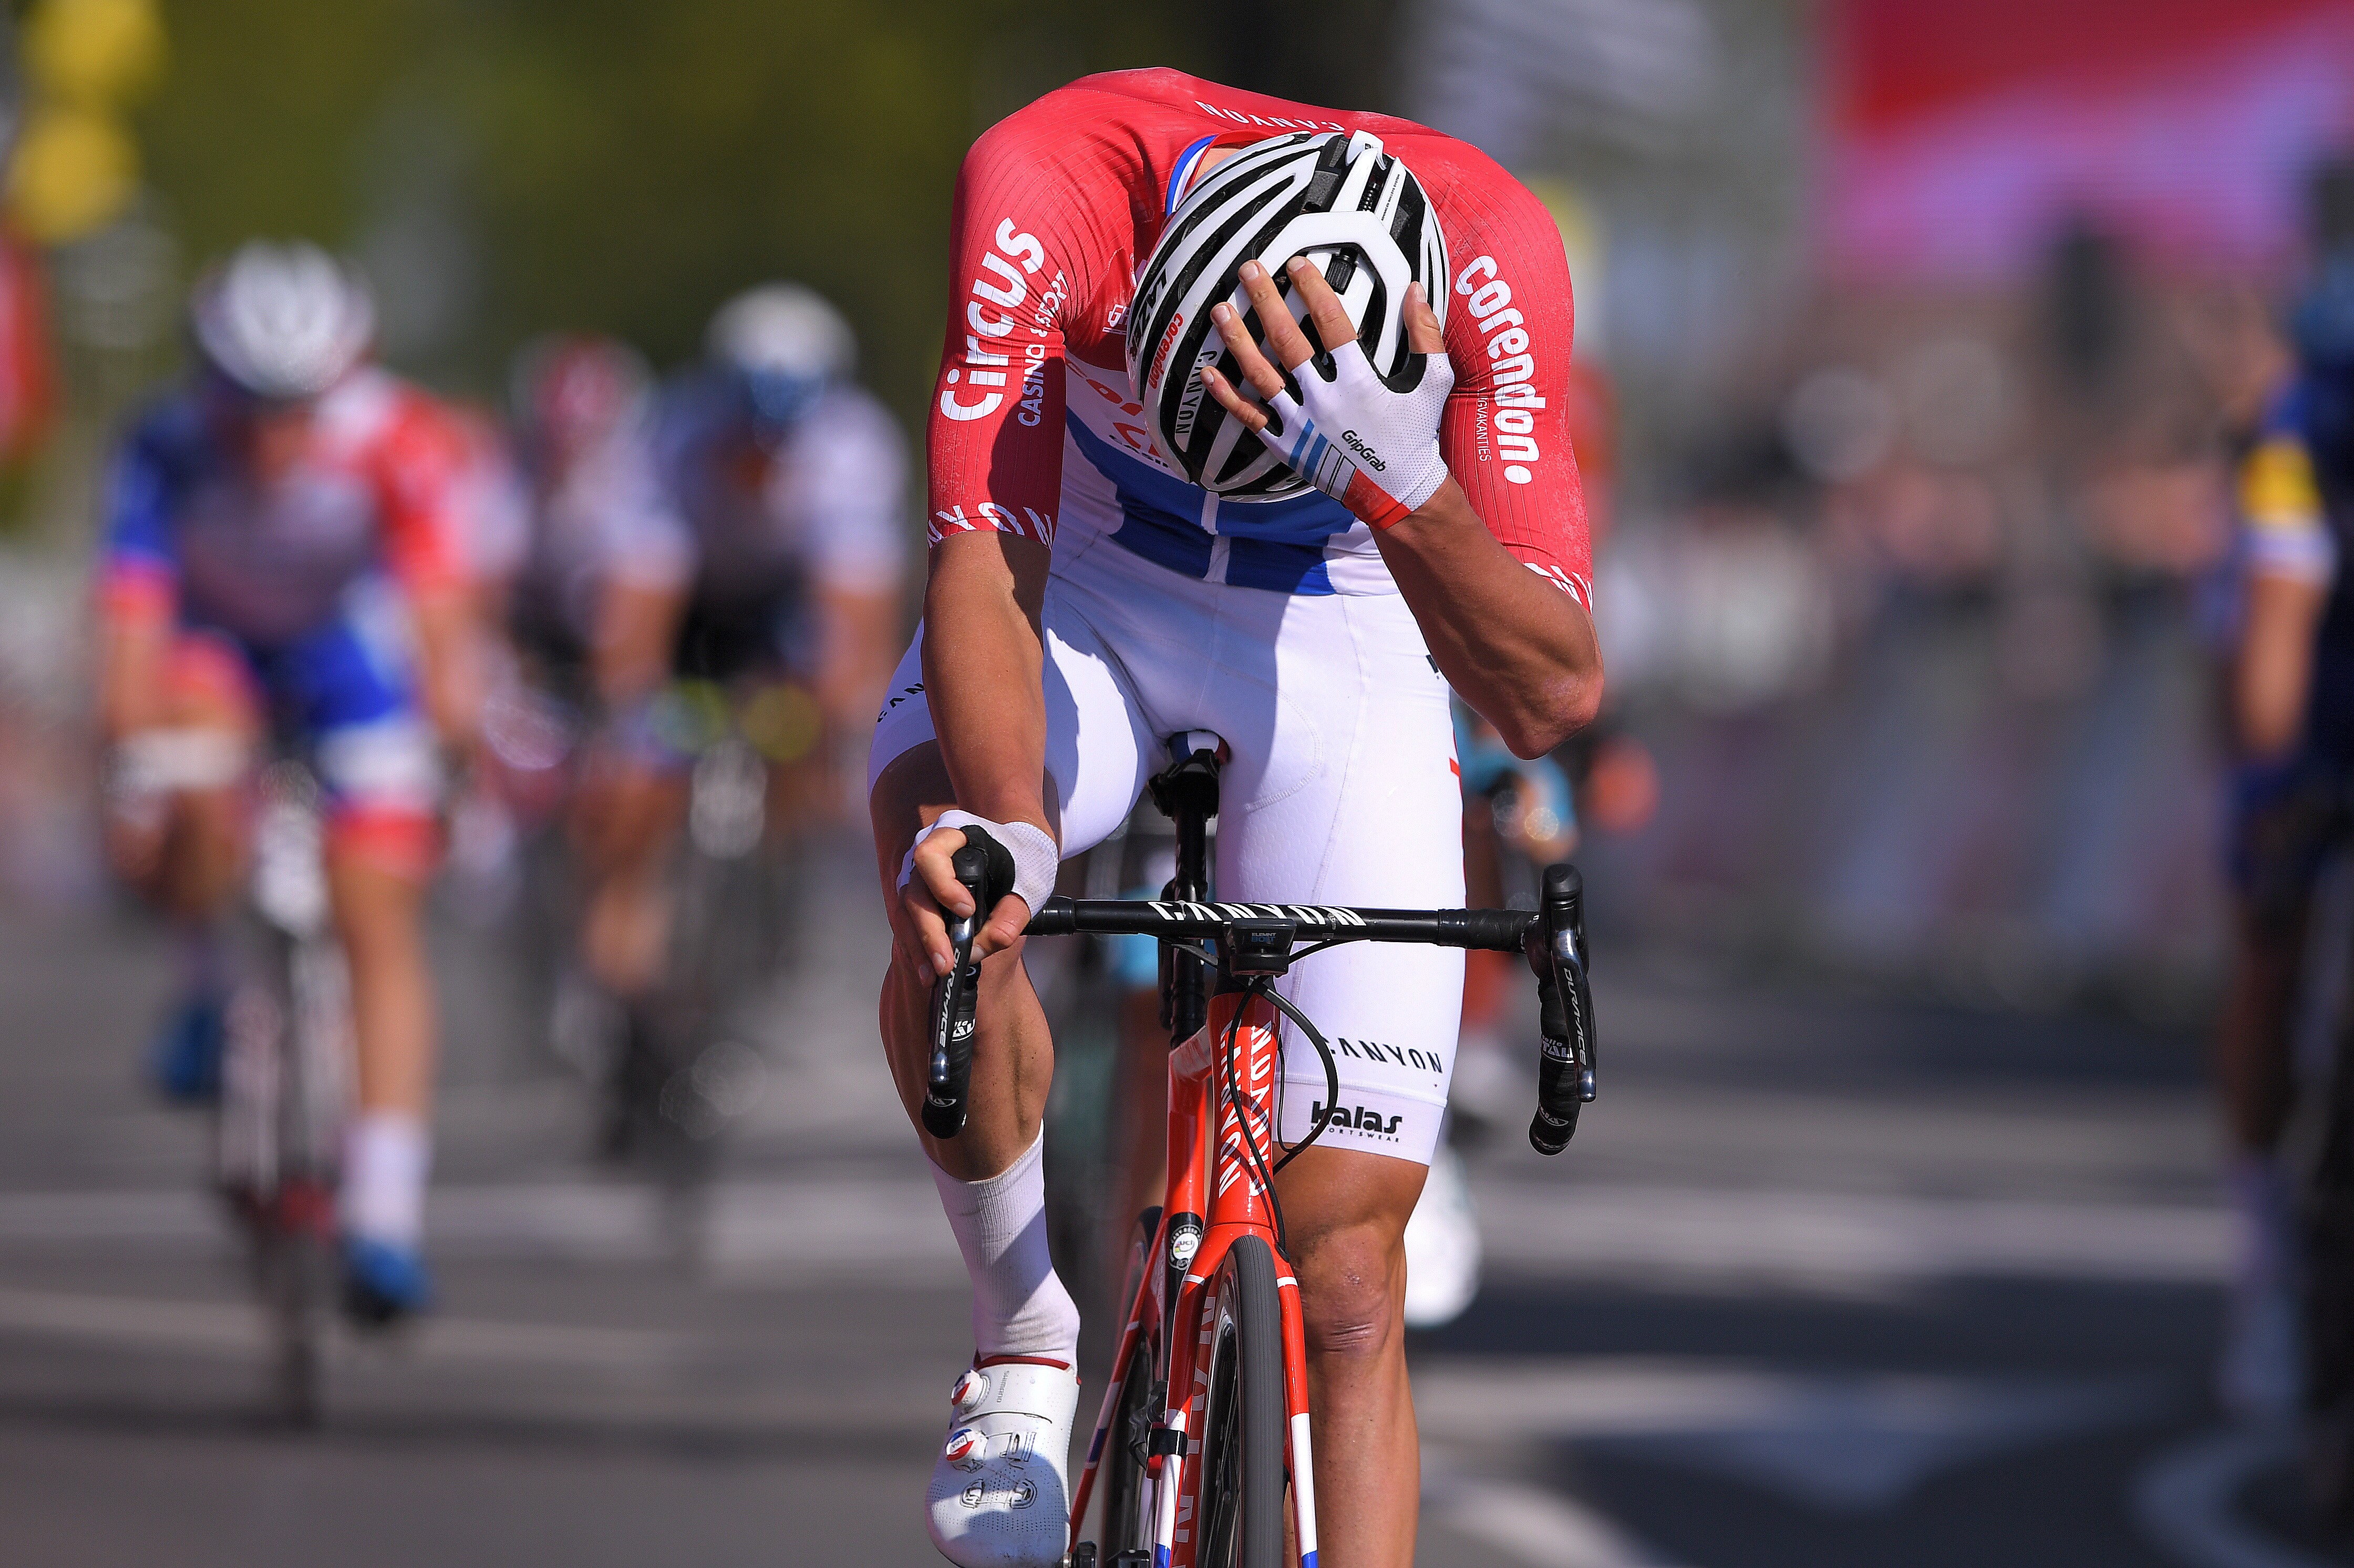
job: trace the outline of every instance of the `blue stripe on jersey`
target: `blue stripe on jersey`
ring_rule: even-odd
[[[1331,497],[1312,492],[1274,502],[1222,503],[1217,514],[1220,535],[1230,541],[1225,580],[1233,585],[1313,596],[1333,593],[1323,555],[1329,539],[1353,527],[1357,520]],[[1112,541],[1155,564],[1198,580],[1207,577],[1214,537],[1200,523],[1207,493],[1118,450],[1090,429],[1074,414],[1066,414],[1066,426],[1082,454],[1115,485],[1124,518]]]
[[[1074,414],[1066,413],[1066,428],[1088,461],[1114,483],[1123,514],[1122,526],[1112,535],[1115,542],[1154,563],[1198,580],[1206,577],[1214,538],[1200,524],[1203,492],[1147,464],[1119,453],[1089,429]]]
[[[1231,543],[1225,579],[1230,585],[1310,596],[1326,596],[1333,593],[1321,546],[1235,536]]]
[[[1175,163],[1165,192],[1164,215],[1172,214],[1179,204],[1180,192],[1197,160],[1216,141],[1216,133],[1212,133],[1199,138],[1181,152]]]

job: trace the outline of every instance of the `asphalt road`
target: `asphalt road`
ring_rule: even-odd
[[[928,1563],[918,1499],[966,1336],[960,1269],[870,1044],[879,916],[819,923],[806,976],[781,990],[756,1044],[769,1070],[708,1194],[690,1209],[592,1164],[583,1089],[537,1039],[496,941],[448,919],[440,935],[451,1028],[432,1224],[443,1310],[400,1342],[339,1347],[324,1430],[289,1436],[257,1419],[259,1335],[224,1228],[199,1189],[204,1126],[144,1097],[136,1060],[168,980],[162,944],[135,920],[0,913],[0,1562],[29,1564],[546,1564]],[[1423,1563],[1571,1567],[2005,1563],[2274,1568],[2354,1560],[2306,1526],[2280,1437],[2223,1425],[2204,1392],[2226,1255],[2195,1042],[2095,1019],[1972,1014],[1711,977],[1605,952],[1596,1005],[1608,1040],[1604,1092],[1570,1156],[1549,1163],[1502,1139],[1473,1159],[1489,1265],[1479,1300],[1416,1351],[1425,1448]]]

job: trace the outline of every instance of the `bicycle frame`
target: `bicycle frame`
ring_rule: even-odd
[[[1200,1476],[1186,1462],[1197,1451],[1209,1389],[1207,1361],[1215,1330],[1210,1288],[1228,1251],[1243,1235],[1258,1234],[1278,1260],[1278,1282],[1285,1373],[1286,1446],[1294,1533],[1303,1568],[1315,1568],[1317,1547],[1304,1332],[1298,1283],[1280,1247],[1271,1204],[1258,1172],[1272,1170],[1281,1152],[1275,1140],[1275,1097],[1280,1065],[1278,1014],[1268,1001],[1230,990],[1211,999],[1207,1022],[1170,1056],[1169,1178],[1161,1223],[1113,1362],[1113,1372],[1074,1500],[1071,1529],[1076,1540],[1138,1343],[1157,1345],[1156,1380],[1172,1393],[1161,1425],[1173,1438],[1158,1439],[1148,1467],[1156,1568],[1192,1568]],[[1166,1323],[1178,1331],[1155,1334]]]

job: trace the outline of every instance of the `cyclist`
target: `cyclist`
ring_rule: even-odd
[[[652,372],[635,350],[611,338],[571,334],[528,344],[517,359],[513,379],[512,441],[528,498],[525,540],[509,577],[505,620],[536,679],[572,702],[623,708],[655,690],[666,672],[668,649],[693,567],[693,546],[655,469]]]
[[[470,602],[461,562],[462,452],[447,416],[427,397],[367,364],[374,308],[357,272],[313,246],[251,241],[198,281],[189,306],[197,369],[139,416],[113,456],[104,505],[101,726],[112,755],[107,843],[115,867],[176,917],[194,953],[195,1011],[221,1006],[220,922],[239,885],[244,846],[238,789],[156,789],[165,757],[195,747],[249,758],[273,731],[304,747],[331,807],[326,871],[335,927],[348,960],[358,1060],[358,1106],[347,1137],[339,1213],[348,1308],[363,1320],[383,1322],[423,1308],[430,1292],[420,1250],[435,1027],[433,993],[420,932],[420,900],[437,857],[438,744],[470,732],[474,701]]]
[[[923,1142],[974,1287],[974,1361],[951,1392],[951,1428],[927,1495],[933,1541],[958,1563],[1055,1563],[1066,1550],[1066,1479],[1077,1315],[1045,1252],[1039,1142],[1052,1047],[1017,957],[1023,926],[1051,886],[1057,856],[1097,842],[1127,814],[1172,732],[1214,730],[1228,747],[1215,873],[1219,897],[1441,906],[1462,898],[1461,796],[1452,765],[1448,681],[1525,757],[1540,756],[1590,717],[1600,697],[1583,506],[1561,408],[1571,336],[1570,285],[1558,230],[1537,200],[1476,149],[1399,119],[1313,109],[1157,69],[1092,76],[1046,96],[985,132],[964,161],[952,213],[953,299],[929,427],[931,558],[924,625],[894,677],[870,758],[870,803],[895,947],[881,1004],[887,1056],[912,1118],[924,1094],[930,984],[950,963],[942,915],[971,910],[949,863],[971,822],[1013,850],[1016,891],[987,914],[969,1123],[957,1139]],[[1402,1345],[1403,1234],[1437,1137],[1459,1014],[1461,958],[1437,948],[1323,955],[1290,977],[1288,994],[1341,1044],[1339,1118],[1312,1051],[1287,1054],[1278,1127],[1288,1141],[1328,1128],[1278,1181],[1308,1333],[1323,1552],[1353,1568],[1411,1558],[1419,1465]],[[1285,250],[1323,245],[1363,315],[1373,368],[1331,286]],[[1288,288],[1336,351],[1314,361],[1279,299]],[[1238,277],[1279,366],[1261,354],[1226,300]],[[1235,258],[1255,212],[1275,272]],[[1183,218],[1150,278],[1136,273],[1181,203]],[[1122,344],[1133,309],[1140,353]]]
[[[693,576],[694,544],[659,475],[654,445],[655,397],[652,372],[635,350],[610,337],[568,334],[529,344],[517,359],[513,379],[512,438],[528,496],[526,541],[508,586],[504,620],[529,683],[568,712],[588,715],[600,731],[572,807],[573,837],[584,877],[580,958],[589,980],[609,995],[630,1000],[649,982],[652,959],[635,931],[642,909],[659,910],[659,881],[675,818],[673,771],[629,738],[644,730],[643,713],[669,679],[671,647]]]
[[[904,438],[894,418],[854,380],[856,342],[847,321],[819,294],[794,283],[773,282],[749,290],[726,303],[709,324],[705,365],[669,390],[661,428],[663,470],[694,540],[696,569],[677,645],[675,670],[687,677],[725,682],[742,673],[783,674],[809,686],[825,726],[820,756],[826,779],[818,806],[829,818],[842,813],[873,706],[880,700],[903,630],[907,464]]]
[[[686,809],[684,773],[697,726],[673,681],[719,687],[786,681],[804,689],[819,715],[818,786],[801,791],[831,818],[844,797],[837,759],[846,736],[861,732],[887,676],[901,616],[906,460],[902,436],[889,414],[853,379],[856,344],[848,323],[817,294],[792,283],[769,283],[731,299],[711,321],[704,360],[660,397],[652,436],[660,500],[649,494],[617,553],[616,588],[602,597],[596,665],[612,715],[586,776],[580,832],[592,867],[603,867],[584,932],[592,975],[625,1000],[658,981],[669,938],[662,878]]]

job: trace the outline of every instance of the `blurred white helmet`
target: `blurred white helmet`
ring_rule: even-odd
[[[728,302],[712,319],[705,340],[709,355],[741,377],[761,418],[782,424],[796,418],[824,387],[849,375],[855,363],[856,343],[848,321],[819,294],[797,284],[779,282],[755,287]]]
[[[335,384],[365,356],[374,335],[375,312],[372,295],[357,270],[308,242],[249,241],[200,280],[192,296],[190,314],[195,338],[207,358],[231,382],[260,398],[288,399],[318,396]]]

